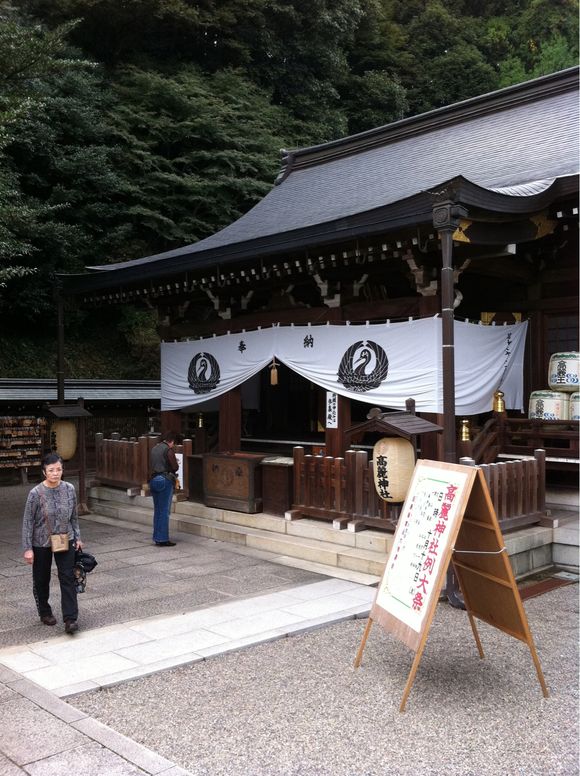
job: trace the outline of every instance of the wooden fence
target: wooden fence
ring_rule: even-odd
[[[393,531],[396,525],[400,508],[399,505],[391,505],[379,498],[374,485],[373,464],[365,451],[346,451],[344,458],[335,458],[328,456],[305,455],[304,447],[295,447],[293,451],[294,471],[294,493],[292,509],[287,513],[290,519],[297,519],[301,517],[313,517],[331,521],[338,527],[345,527],[349,522],[354,530],[366,527],[378,527]]]
[[[343,458],[304,455],[304,448],[296,447],[294,451],[294,502],[289,513],[289,518],[311,517],[335,521],[337,526],[344,527],[350,523],[355,530],[365,527],[374,527],[394,532],[401,505],[388,504],[378,497],[374,486],[373,465],[364,451],[348,451]],[[502,530],[507,530],[536,523],[545,515],[545,454],[543,450],[536,450],[533,459],[481,465]],[[463,458],[462,463],[475,466],[473,459]]]
[[[545,478],[546,454],[543,449],[536,449],[532,458],[478,465],[485,477],[493,504],[502,530],[504,531],[536,523],[546,515],[545,492]],[[477,465],[472,458],[461,458],[459,462],[468,465]]]
[[[160,441],[160,436],[149,435],[130,440],[118,438],[104,439],[103,434],[95,434],[96,478],[100,483],[130,490],[146,488],[150,475],[149,466],[149,459],[151,448]],[[192,453],[192,439],[185,439],[182,445],[175,445],[174,452],[183,454],[181,490],[187,497],[189,478],[189,457]]]
[[[461,444],[460,449],[463,455],[473,458],[477,464],[490,463],[499,458],[519,458],[532,457],[536,449],[544,449],[546,456],[546,465],[552,469],[577,469],[580,457],[579,440],[580,425],[578,421],[563,420],[549,421],[539,419],[511,418],[504,413],[496,413],[485,424],[473,441]]]

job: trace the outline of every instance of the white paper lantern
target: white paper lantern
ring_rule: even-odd
[[[375,444],[373,450],[373,470],[375,487],[379,496],[384,500],[390,503],[399,503],[405,500],[415,466],[415,453],[414,448],[410,441],[397,437],[385,437]]]
[[[51,436],[55,452],[65,461],[72,459],[76,451],[77,441],[77,429],[74,421],[68,420],[59,420],[54,422],[51,428]]]

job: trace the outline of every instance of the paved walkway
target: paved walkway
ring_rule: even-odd
[[[485,634],[493,659],[481,667],[466,647],[470,640],[465,616],[442,606],[430,637],[434,665],[425,660],[424,677],[440,676],[442,685],[428,681],[421,694],[436,692],[425,704],[431,710],[425,717],[417,691],[414,724],[409,727],[395,709],[401,689],[387,696],[383,691],[387,675],[403,682],[408,669],[409,655],[376,628],[362,672],[352,673],[352,660],[374,592],[373,587],[272,563],[273,555],[184,534],[174,548],[155,548],[147,529],[120,527],[83,520],[81,528],[88,549],[96,555],[100,565],[88,578],[87,592],[80,597],[81,631],[73,637],[39,623],[31,595],[30,568],[21,561],[20,518],[27,488],[2,488],[0,558],[0,776],[62,776],[73,771],[89,776],[142,774],[228,776],[267,774],[285,776],[376,774],[442,774],[517,773],[571,776],[577,759],[574,726],[566,733],[578,702],[568,680],[577,656],[577,595],[571,587],[547,596],[530,604],[552,697],[542,701],[533,677],[529,656],[518,653],[518,645],[492,628]],[[517,748],[510,732],[495,760],[496,744],[464,749],[458,761],[449,747],[432,747],[429,737],[435,715],[441,740],[454,726],[472,741],[472,718],[490,742],[511,714],[523,743]],[[394,748],[383,734],[386,716],[398,743]],[[425,747],[418,749],[414,730],[423,730]],[[53,607],[58,616],[58,586],[54,578]],[[533,750],[536,740],[553,742],[547,747]],[[525,720],[539,735],[529,738]]]
[[[0,663],[60,697],[69,696],[118,683],[235,650],[317,628],[334,622],[368,615],[375,589],[343,580],[329,579],[319,582],[171,616],[147,618],[79,633],[72,638],[68,636],[0,650]]]
[[[176,548],[153,547],[147,528],[121,528],[83,518],[80,524],[85,547],[98,558],[98,568],[88,576],[87,592],[79,596],[81,630],[73,637],[63,635],[62,624],[50,628],[39,623],[32,596],[30,567],[23,563],[20,542],[21,514],[29,487],[2,487],[0,562],[0,775],[60,776],[73,768],[87,776],[142,774],[186,775],[170,760],[133,741],[64,702],[61,698],[199,661],[210,657],[367,614],[375,590],[360,584],[270,562],[273,555],[186,534],[178,534]],[[54,574],[51,592],[54,613],[60,621],[58,582]]]

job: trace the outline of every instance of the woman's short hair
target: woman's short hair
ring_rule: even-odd
[[[174,442],[179,445],[181,436],[178,432],[172,431],[167,431],[162,437],[161,441],[166,442]]]
[[[59,463],[63,466],[63,459],[56,453],[48,453],[44,458],[42,462],[42,467],[43,473],[48,466],[54,464]]]

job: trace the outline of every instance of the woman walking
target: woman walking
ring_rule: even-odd
[[[78,607],[74,572],[75,550],[82,548],[78,519],[76,494],[74,486],[62,480],[63,472],[63,461],[57,454],[51,453],[44,458],[42,466],[44,481],[30,490],[24,512],[22,534],[25,561],[32,565],[33,591],[41,622],[48,626],[57,624],[49,600],[52,559],[54,554],[60,586],[62,614],[66,633],[73,634],[78,630]]]

